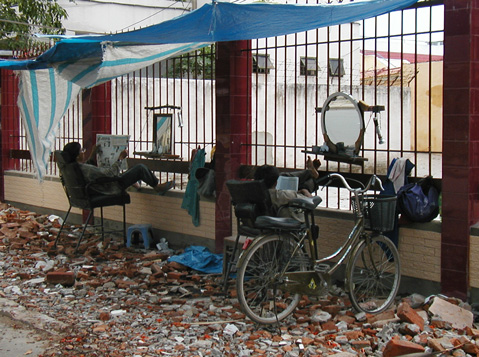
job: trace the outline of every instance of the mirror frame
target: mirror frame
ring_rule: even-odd
[[[350,101],[353,105],[359,116],[360,128],[357,140],[355,142],[354,154],[356,157],[359,153],[363,143],[365,129],[364,120],[364,113],[359,104],[351,95],[341,92],[337,92],[330,95],[325,101],[321,111],[321,127],[324,140],[328,147],[331,153],[338,154],[338,151],[336,143],[333,143],[326,131],[326,127],[325,123],[326,115],[330,103],[335,100],[339,97],[343,97]]]
[[[160,154],[172,154],[173,123],[173,114],[166,114],[158,113],[153,115],[153,139],[154,149],[155,153],[158,153],[159,147],[161,146],[165,149]],[[166,146],[162,142],[165,138],[167,142]]]

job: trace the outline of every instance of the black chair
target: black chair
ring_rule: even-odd
[[[54,157],[60,172],[60,178],[70,205],[55,241],[54,246],[56,247],[70,212],[73,207],[89,211],[88,217],[84,225],[76,246],[75,253],[76,253],[85,234],[87,228],[92,218],[93,222],[90,226],[91,228],[100,227],[101,231],[102,241],[104,240],[105,233],[123,232],[124,243],[126,246],[126,204],[130,203],[130,197],[126,191],[122,189],[120,194],[116,195],[99,194],[98,192],[93,190],[91,186],[97,184],[117,184],[119,178],[113,177],[107,177],[91,182],[87,183],[84,178],[80,166],[77,162],[71,163],[66,163],[63,156],[62,151],[55,151]],[[104,227],[103,212],[103,207],[112,206],[123,206],[123,230],[113,230],[105,231]],[[94,208],[100,208],[101,216],[101,220],[99,225],[94,224]]]
[[[262,232],[255,225],[256,218],[260,216],[274,216],[274,214],[268,190],[262,181],[250,181],[228,180],[226,185],[231,196],[232,205],[233,205],[237,223],[237,234],[230,253],[225,241],[224,259],[223,262],[223,274],[224,292],[227,293],[227,283],[231,272],[236,264],[238,248],[241,236],[254,238]]]

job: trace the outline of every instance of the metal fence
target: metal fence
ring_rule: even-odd
[[[380,113],[379,121],[384,140],[383,144],[378,143],[371,113],[365,112],[366,133],[360,155],[367,159],[362,166],[324,160],[320,170],[385,175],[391,159],[398,157],[407,157],[416,165],[411,176],[419,177],[430,175],[441,179],[442,157],[442,83],[444,8],[441,1],[426,1],[419,3],[413,8],[354,23],[324,28],[297,34],[252,41],[253,72],[252,77],[252,165],[260,165],[266,163],[286,168],[304,169],[306,157],[304,151],[313,146],[322,145],[324,140],[318,110],[331,93],[342,91],[370,105],[383,105],[386,109]],[[139,153],[153,150],[153,124],[155,114],[172,113],[172,153],[185,161],[190,159],[191,149],[201,146],[210,153],[215,141],[215,85],[214,78],[215,46],[176,58],[112,80],[112,134],[130,134],[130,155],[140,157]],[[65,117],[57,139],[57,148],[61,148],[67,141],[82,139],[81,102],[79,98]],[[345,206],[340,202],[349,202],[349,196],[337,189],[326,192],[323,206],[335,208]],[[165,179],[174,176],[178,188],[184,188],[188,177],[169,173],[160,173]],[[28,160],[21,160],[19,170],[28,171],[32,169]],[[23,140],[20,148],[27,149],[27,141]],[[55,166],[49,171],[55,176]]]

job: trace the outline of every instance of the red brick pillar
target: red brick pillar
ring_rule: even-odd
[[[215,246],[218,253],[222,253],[224,238],[231,235],[231,203],[229,194],[225,185],[226,181],[237,177],[240,164],[250,163],[251,155],[251,69],[252,65],[250,47],[251,41],[236,41],[234,42],[223,42],[217,44],[216,77],[216,145],[215,160],[216,182],[215,231]]]
[[[83,123],[83,146],[88,150],[90,150],[96,142],[96,134],[111,134],[111,82],[108,82],[89,89],[83,89],[82,93]]]
[[[445,0],[444,87],[443,122],[443,179],[441,261],[441,287],[444,294],[466,299],[469,288],[469,259],[470,227],[479,220],[479,25],[479,2],[464,0]]]
[[[82,89],[82,104],[83,126],[83,147],[87,149],[87,155],[89,155],[92,148],[96,142],[96,134],[111,134],[111,82],[106,83],[89,89]],[[87,217],[86,211],[83,211],[83,220],[85,221]]]
[[[14,169],[19,160],[16,159],[10,159],[10,149],[19,149],[19,132],[20,126],[19,117],[19,111],[17,105],[17,99],[19,91],[18,86],[18,79],[12,70],[0,70],[0,74],[1,110],[0,114],[1,122],[1,153],[0,158],[1,162],[0,185],[0,201],[4,201],[4,170]]]

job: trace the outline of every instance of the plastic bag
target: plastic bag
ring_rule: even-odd
[[[200,168],[196,170],[195,175],[199,183],[197,190],[198,194],[202,197],[210,198],[214,198],[216,194],[215,171],[211,169],[205,168]]]
[[[418,182],[405,185],[400,188],[397,195],[397,203],[399,211],[402,214],[410,221],[415,222],[429,222],[438,216],[439,210],[439,193],[432,183],[432,178],[430,176]]]

